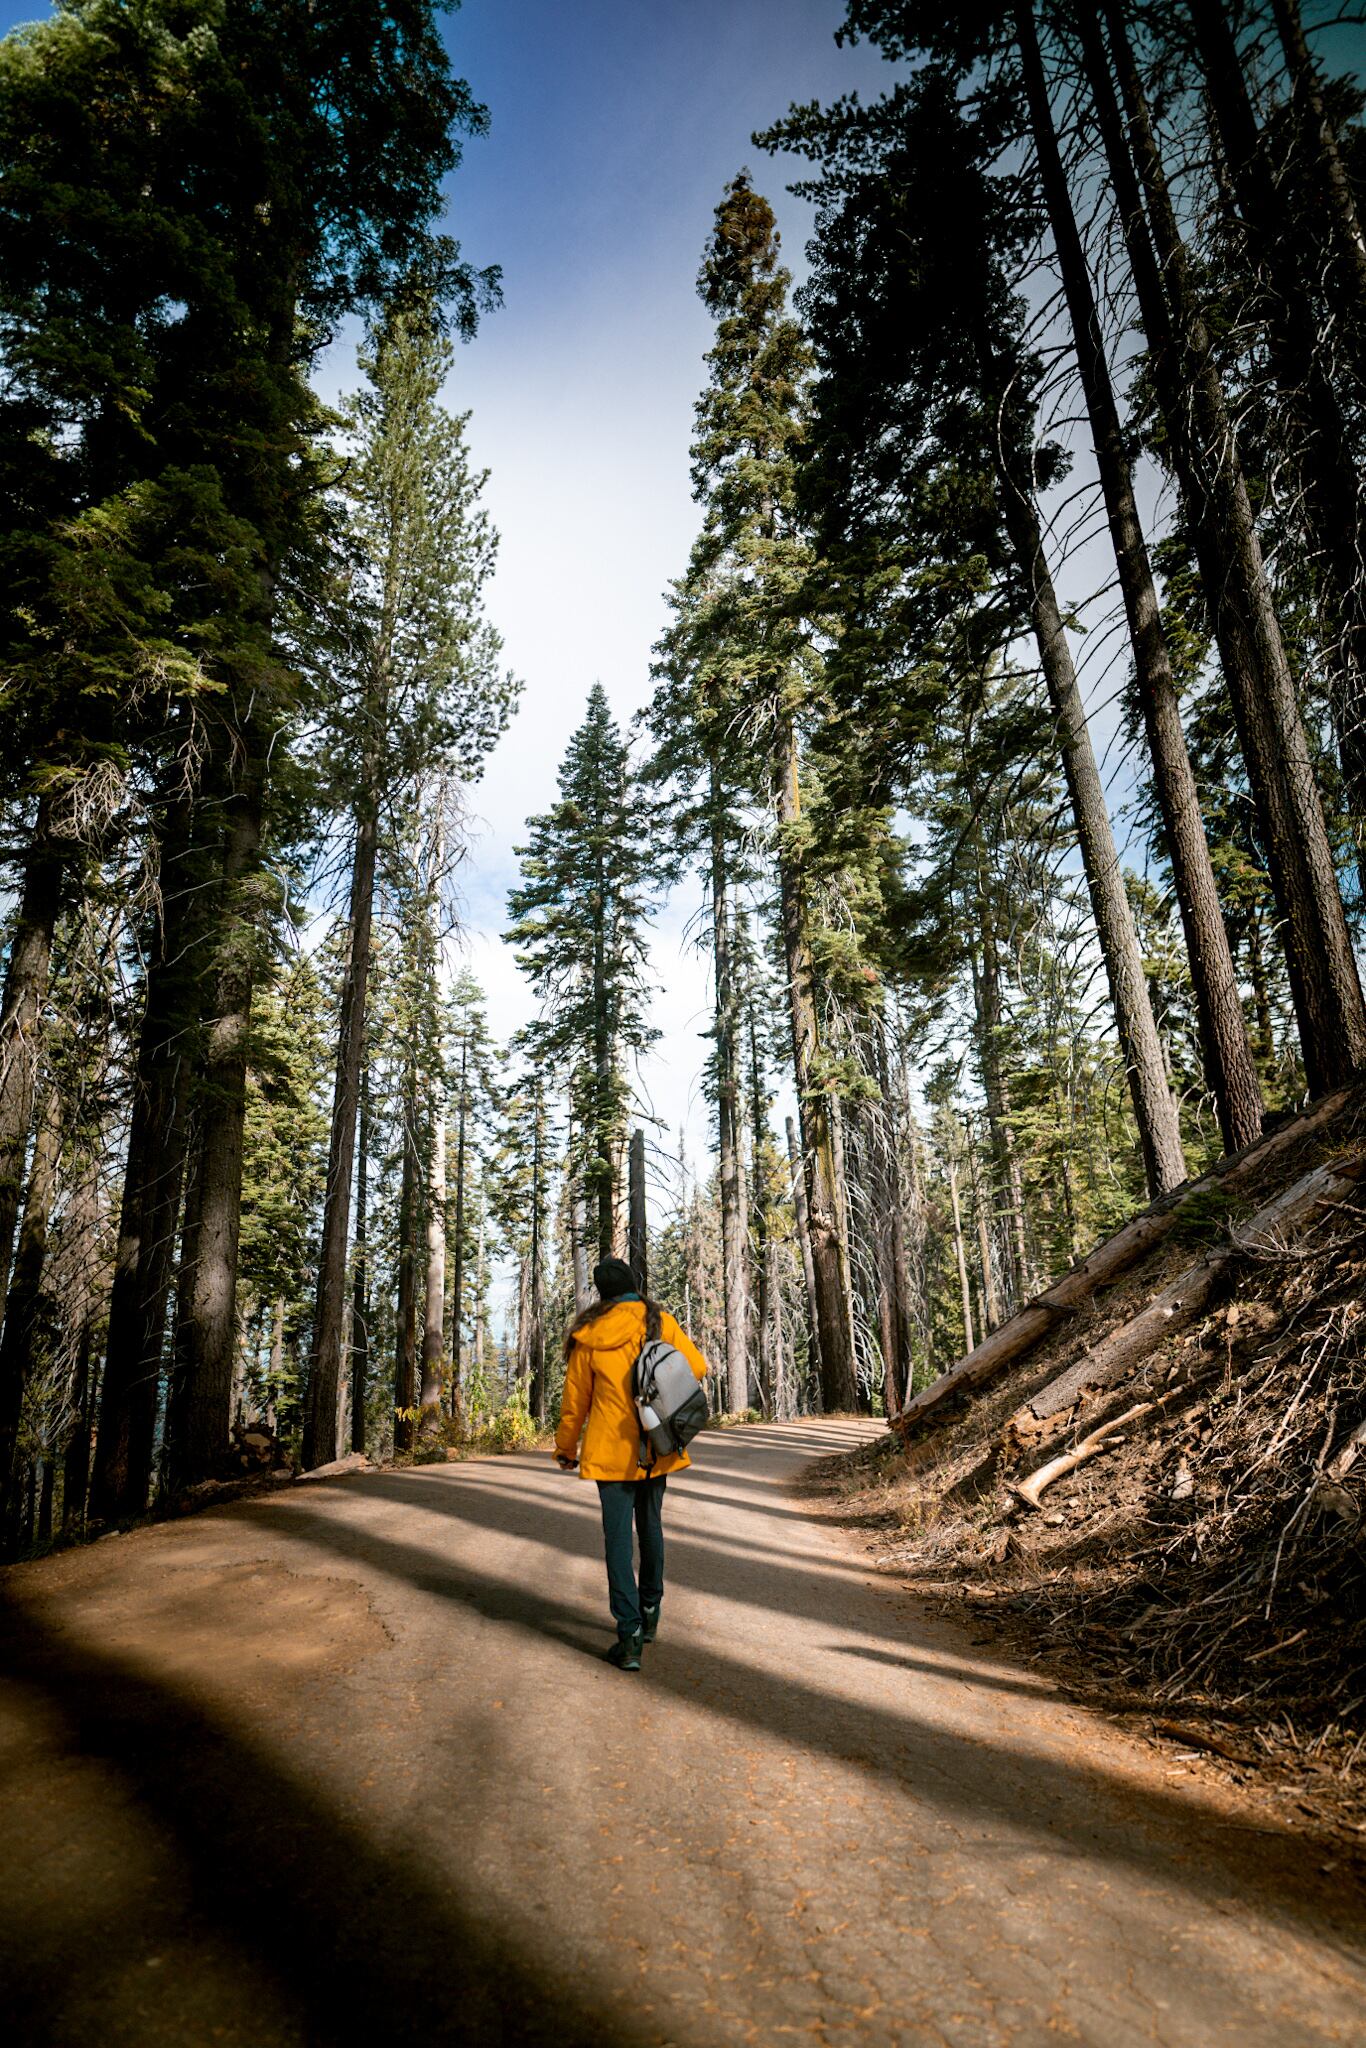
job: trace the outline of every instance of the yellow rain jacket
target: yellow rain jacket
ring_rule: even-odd
[[[633,1368],[645,1334],[646,1308],[642,1301],[623,1300],[607,1308],[576,1336],[568,1359],[555,1452],[571,1459],[578,1451],[580,1476],[589,1480],[633,1480],[666,1474],[691,1464],[686,1450],[657,1458],[649,1473],[639,1463],[640,1425],[631,1390]],[[670,1314],[661,1314],[661,1338],[681,1351],[700,1380],[708,1370],[704,1357]]]

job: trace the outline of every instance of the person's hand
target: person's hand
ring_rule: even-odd
[[[557,1462],[561,1470],[568,1472],[577,1468],[579,1462],[577,1457],[571,1457],[566,1454],[557,1451],[555,1454]]]

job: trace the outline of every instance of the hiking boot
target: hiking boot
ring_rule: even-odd
[[[651,1643],[656,1639],[660,1615],[660,1605],[653,1606],[643,1605],[642,1610],[643,1621],[642,1638],[643,1643]]]
[[[606,1660],[623,1671],[639,1671],[641,1667],[642,1638],[640,1633],[618,1639],[606,1653]]]

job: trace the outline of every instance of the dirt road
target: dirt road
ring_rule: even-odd
[[[910,2042],[980,2048],[1070,2039],[1105,2048],[1366,2042],[1366,1908],[1332,1869],[1053,1695],[1047,1683],[974,1648],[865,1568],[854,1536],[808,1517],[789,1484],[807,1461],[856,1437],[860,1425],[815,1423],[711,1435],[668,1499],[668,1590],[660,1639],[637,1678],[610,1669],[595,1489],[560,1475],[543,1454],[318,1482],[10,1572],[0,1646],[0,1767],[5,1771],[0,1906],[8,2038],[26,2048],[162,2048],[162,2044],[571,2043]]]

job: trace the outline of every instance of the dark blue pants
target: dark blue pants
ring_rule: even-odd
[[[601,1501],[610,1607],[620,1637],[639,1634],[642,1629],[642,1606],[659,1607],[662,1598],[664,1559],[662,1508],[667,1478],[662,1476],[648,1481],[597,1481]],[[634,1567],[632,1534],[633,1526],[639,1541],[640,1563],[638,1586]]]

